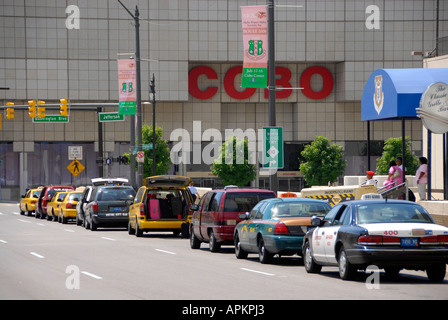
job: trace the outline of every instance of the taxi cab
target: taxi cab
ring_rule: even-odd
[[[50,221],[55,220],[53,221],[58,221],[58,217],[60,209],[60,206],[64,198],[67,193],[66,191],[62,192],[56,192],[52,197],[48,203],[47,206],[47,220]]]
[[[76,212],[77,214],[76,207],[78,202],[82,194],[82,191],[69,191],[65,196],[63,200],[60,205],[60,209],[58,217],[58,221],[63,223],[61,224],[65,224],[67,223],[69,219],[75,219],[76,217]]]
[[[26,213],[29,217],[36,209],[36,205],[40,194],[42,190],[42,188],[38,188],[34,189],[30,189],[22,198],[19,205],[20,209],[20,214],[23,215]]]
[[[128,226],[128,231],[130,235],[142,236],[144,232],[155,231],[172,231],[174,235],[182,234],[182,237],[189,237],[188,232],[192,214],[190,210],[190,206],[193,202],[193,198],[188,188],[191,181],[188,177],[169,175],[152,176],[144,179],[144,185],[138,190],[133,203],[130,207]]]
[[[442,282],[446,273],[446,265],[448,261],[448,227],[436,224],[428,212],[420,204],[402,200],[374,199],[343,202],[335,206],[323,219],[312,219],[312,224],[317,227],[310,230],[305,237],[303,247],[304,266],[308,273],[319,273],[323,266],[339,266],[339,276],[344,280],[354,279],[358,269],[366,269],[370,264],[385,270],[387,276],[397,276],[401,269],[420,270],[426,271],[428,279],[433,282]]]

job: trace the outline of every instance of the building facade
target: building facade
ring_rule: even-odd
[[[360,101],[366,79],[377,68],[422,68],[422,57],[411,52],[432,52],[435,47],[437,25],[440,37],[448,35],[448,3],[444,1],[400,0],[282,0],[275,9],[276,73],[278,88],[287,87],[295,89],[277,91],[276,112],[277,125],[284,128],[285,150],[285,167],[279,172],[280,188],[298,191],[304,184],[298,169],[298,156],[303,145],[322,135],[343,146],[347,163],[346,175],[363,174],[367,168],[366,153],[367,124],[361,121]],[[199,138],[202,149],[211,139],[202,133],[215,128],[224,138],[227,129],[258,130],[268,124],[268,102],[265,90],[240,88],[243,54],[241,6],[265,4],[263,0],[122,0],[133,14],[138,5],[140,20],[142,101],[150,101],[149,80],[154,73],[156,80],[156,124],[164,128],[164,138],[173,146],[179,141],[172,134],[177,129],[183,129]],[[117,1],[47,0],[0,0],[0,88],[0,101],[26,105],[28,100],[44,100],[48,105],[66,97],[73,103],[105,103],[118,102],[117,59],[132,56],[135,51],[135,31],[132,18]],[[65,183],[82,185],[98,175],[98,117],[96,112],[70,111],[69,123],[34,123],[26,111],[16,110],[14,120],[6,120],[3,114],[0,135],[0,184],[2,199],[16,198],[25,188],[41,184]],[[104,157],[115,157],[129,151],[131,122],[103,123]],[[388,138],[401,136],[401,125],[393,121],[371,123],[374,157],[380,155],[382,143]],[[217,182],[206,163],[191,162],[170,169],[190,176],[203,186],[215,186]],[[68,146],[83,146],[83,165],[87,168],[75,178],[66,168],[70,164]],[[422,155],[422,125],[420,120],[407,122],[406,135],[411,137],[413,153]],[[130,167],[114,163],[106,167],[105,176],[130,176]],[[152,106],[143,103],[143,124],[152,125]],[[261,185],[266,187],[266,179],[261,177]],[[112,106],[104,111],[117,111]],[[59,112],[47,110],[47,114]]]

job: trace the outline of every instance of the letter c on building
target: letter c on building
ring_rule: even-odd
[[[191,70],[189,74],[189,91],[192,96],[198,99],[205,100],[212,98],[218,91],[218,87],[213,87],[211,86],[204,90],[200,90],[198,84],[199,77],[202,75],[206,75],[208,79],[218,79],[218,75],[212,68],[205,66],[200,66]]]

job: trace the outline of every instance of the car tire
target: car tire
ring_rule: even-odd
[[[248,256],[248,252],[243,249],[242,250],[241,244],[238,233],[236,233],[234,238],[235,250],[235,254],[237,259],[246,259]]]
[[[135,235],[135,229],[132,228],[130,220],[128,220],[128,234],[131,235]]]
[[[98,226],[94,221],[92,217],[91,216],[90,230],[93,231],[97,231]]]
[[[136,220],[135,232],[135,236],[137,237],[141,237],[143,236],[143,232],[139,227],[138,223]]]
[[[194,233],[193,225],[192,227],[191,225],[190,235],[189,240],[190,238],[190,245],[191,249],[200,249],[201,243],[201,241],[196,236]]]
[[[341,247],[338,258],[339,275],[342,280],[352,280],[356,274],[357,270],[356,267],[349,262],[344,247]]]
[[[311,250],[309,242],[307,241],[303,249],[303,254],[304,266],[307,273],[320,273],[322,269],[322,266],[316,263],[313,258],[311,254]]]
[[[428,267],[426,270],[427,276],[430,282],[443,282],[445,277],[446,271],[446,264],[444,263],[438,263]]]
[[[267,250],[265,246],[263,238],[260,238],[259,243],[259,247],[258,245],[259,251],[259,260],[262,264],[266,264],[271,263],[274,255]]]
[[[221,246],[217,241],[214,235],[213,229],[212,231],[211,229],[209,236],[209,247],[211,252],[219,252],[221,248]]]
[[[62,214],[60,212],[61,220],[62,224],[67,224],[68,222],[68,218],[67,218]]]

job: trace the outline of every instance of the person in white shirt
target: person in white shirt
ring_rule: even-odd
[[[372,171],[366,171],[366,179],[367,177],[366,185],[375,185],[373,186],[377,187],[377,180],[375,179],[373,179],[374,174],[376,174]]]

